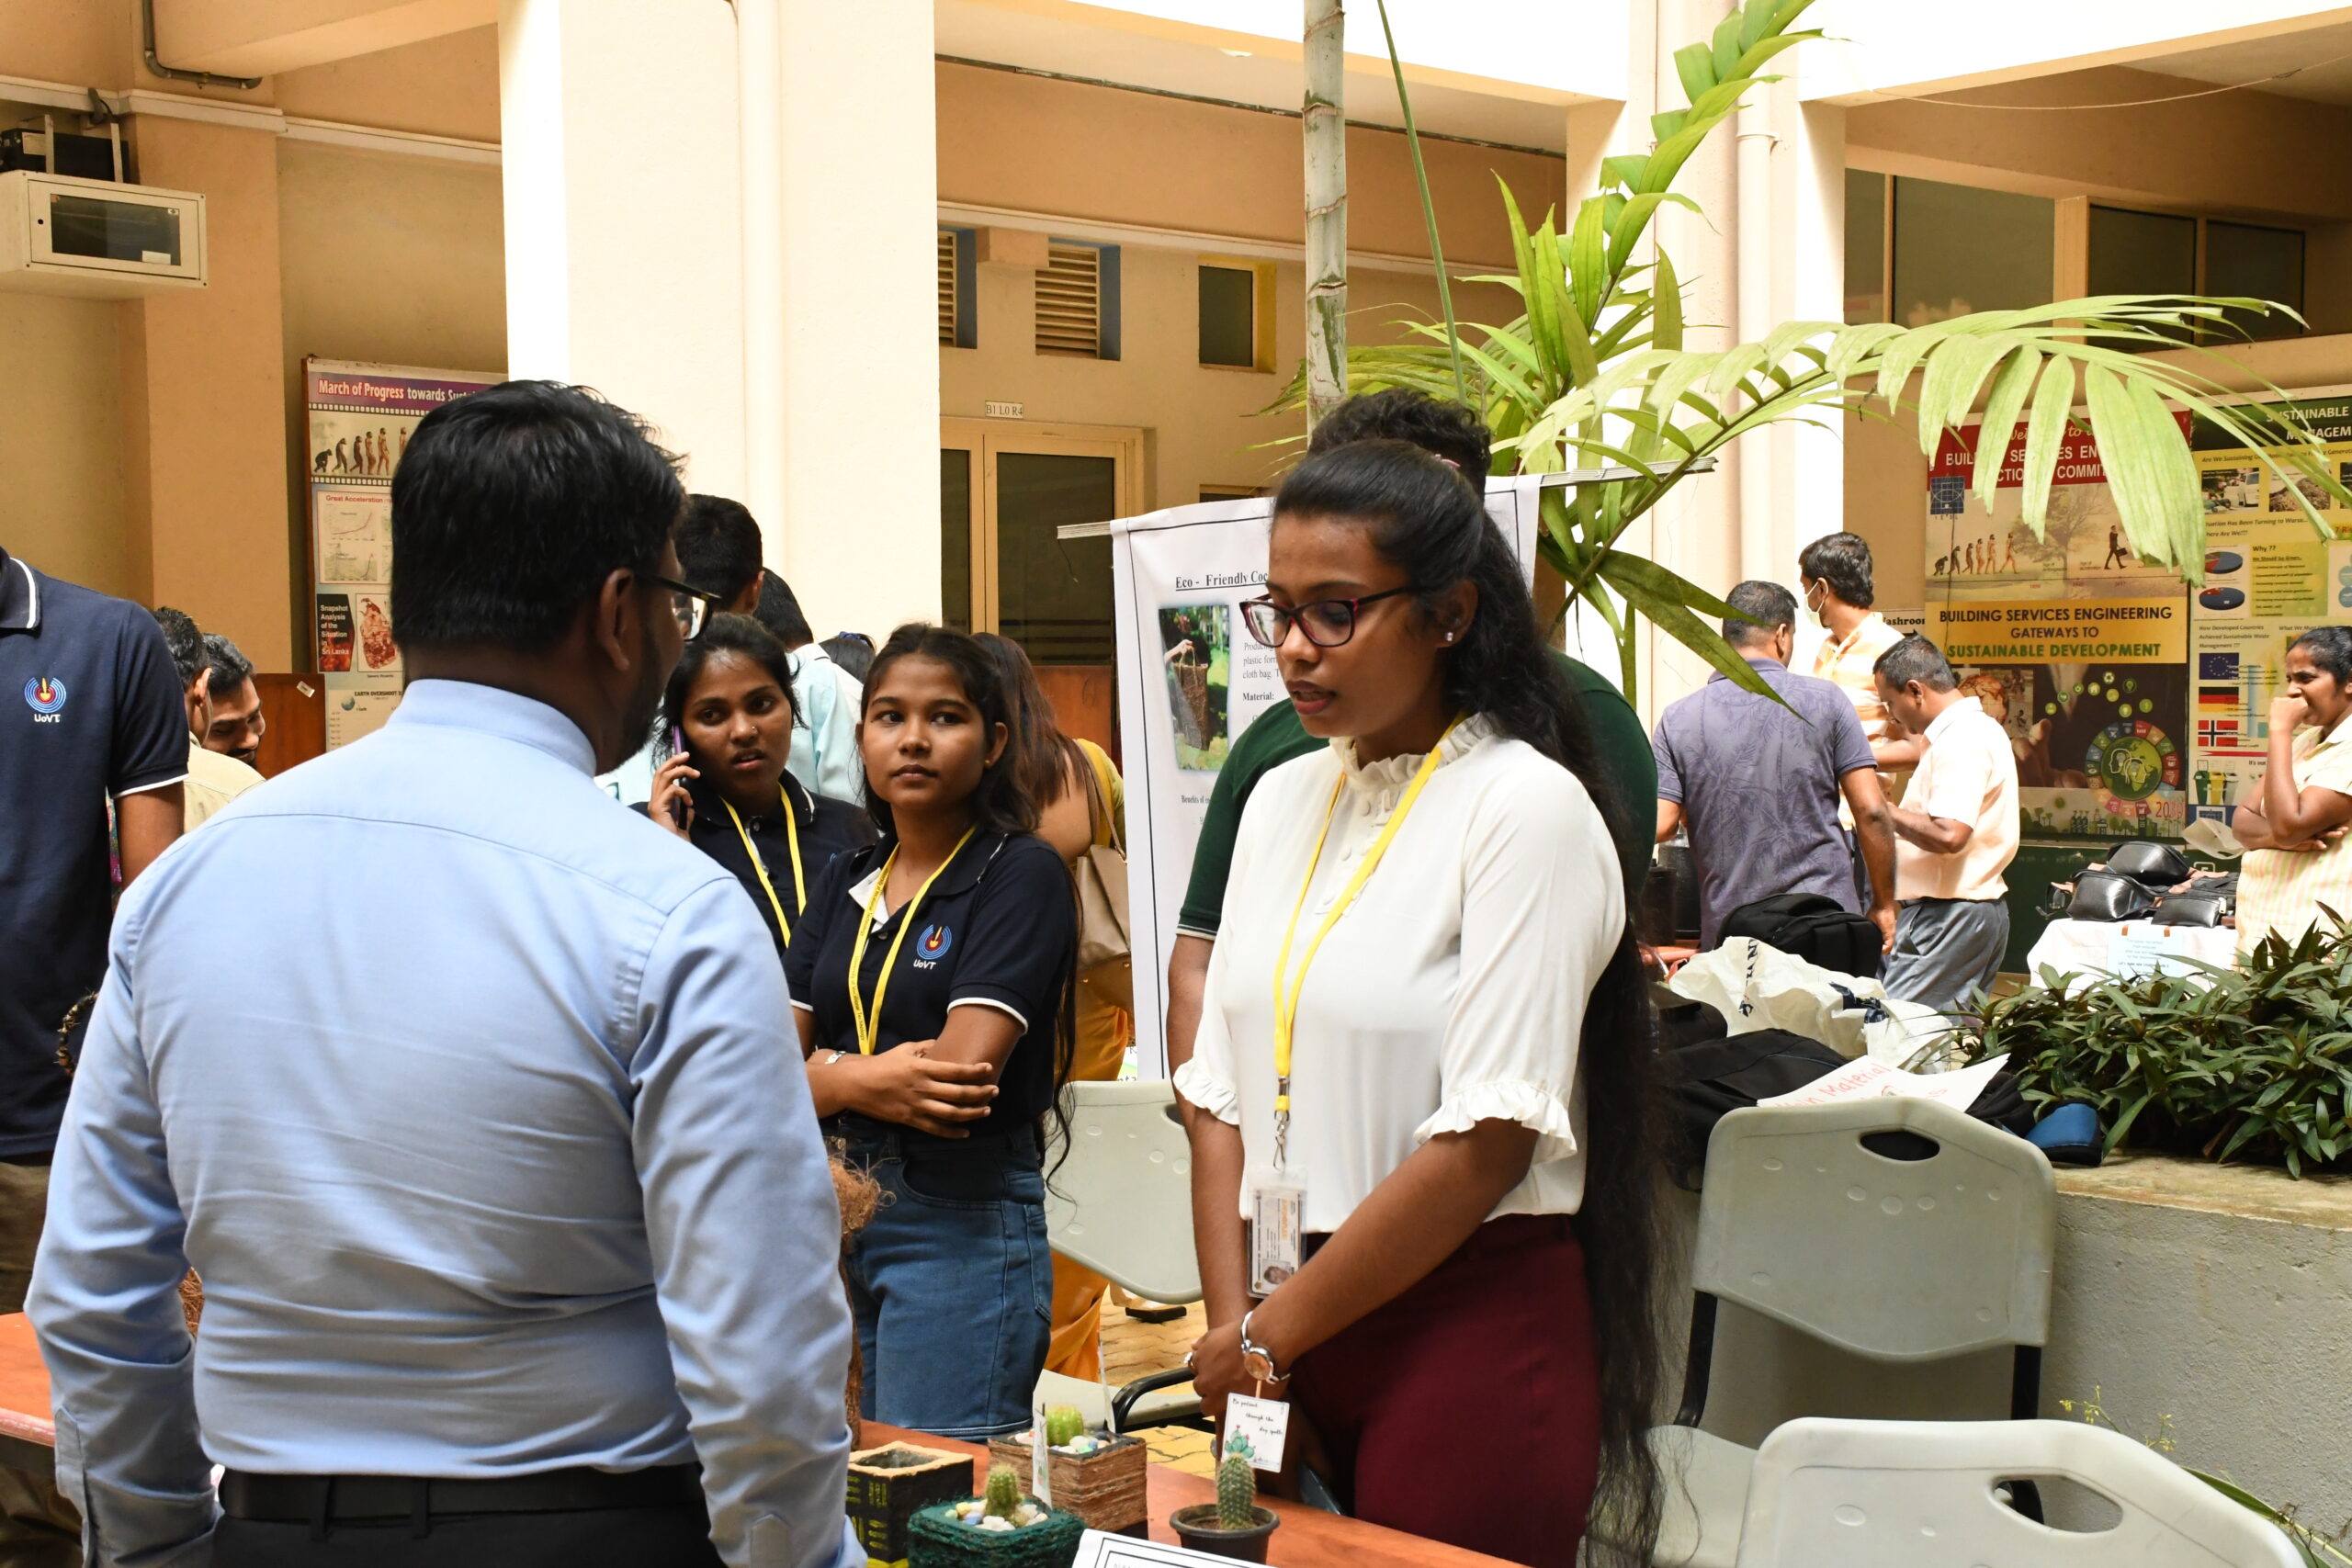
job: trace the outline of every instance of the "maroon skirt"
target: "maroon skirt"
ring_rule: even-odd
[[[1584,1259],[1570,1215],[1513,1215],[1489,1221],[1418,1284],[1298,1359],[1289,1396],[1310,1419],[1359,1518],[1534,1568],[1572,1568],[1596,1487],[1600,1434],[1600,1399]]]

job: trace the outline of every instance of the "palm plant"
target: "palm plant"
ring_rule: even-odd
[[[1349,349],[1350,390],[1407,386],[1478,408],[1517,473],[1623,466],[1634,476],[1545,491],[1539,550],[1566,583],[1567,607],[1589,605],[1618,644],[1624,692],[1634,694],[1637,617],[1647,619],[1744,687],[1770,694],[1759,676],[1702,617],[1731,614],[1717,597],[1619,543],[1627,530],[1741,436],[1786,422],[1828,423],[1839,412],[1886,419],[1911,412],[1926,453],[1983,403],[1970,490],[1988,512],[2012,437],[2024,427],[2023,523],[2040,539],[2046,527],[2054,466],[2070,426],[2097,440],[2126,537],[2140,557],[2201,581],[2205,527],[2197,468],[2170,404],[2219,426],[2279,479],[2304,478],[2343,506],[2352,506],[2319,441],[2290,414],[2235,400],[2214,377],[2134,352],[2243,332],[2231,318],[2295,312],[2259,299],[2165,295],[2098,296],[2025,310],[1971,313],[1924,325],[1790,321],[1760,341],[1719,350],[1687,349],[1681,281],[1649,231],[1662,206],[1701,209],[1672,186],[1692,155],[1753,89],[1779,79],[1764,70],[1778,54],[1821,33],[1795,26],[1813,0],[1745,0],[1712,35],[1673,55],[1689,107],[1653,117],[1651,151],[1604,160],[1599,193],[1582,200],[1565,236],[1550,213],[1530,229],[1507,185],[1501,193],[1514,243],[1516,273],[1464,278],[1512,288],[1525,309],[1508,324],[1458,322],[1442,292],[1442,320],[1398,322],[1423,341]],[[2328,530],[2301,485],[2285,487],[2323,537]],[[1306,398],[1301,378],[1267,412],[1294,409]],[[1434,255],[1442,257],[1425,180],[1422,198]]]

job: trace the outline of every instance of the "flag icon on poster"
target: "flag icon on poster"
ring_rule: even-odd
[[[2198,705],[2200,711],[2220,710],[2234,711],[2242,707],[2242,694],[2238,687],[2199,687],[2198,696]]]
[[[2236,681],[2241,677],[2240,656],[2237,652],[2202,652],[2198,657],[2198,678],[2202,681]]]
[[[2198,743],[2202,747],[2210,749],[2228,749],[2237,747],[2242,741],[2239,723],[2236,719],[2218,720],[2199,720],[2197,728]]]

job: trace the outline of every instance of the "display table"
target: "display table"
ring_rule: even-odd
[[[2233,964],[2237,933],[2233,928],[2157,924],[2147,920],[2110,922],[2061,919],[2051,921],[2028,955],[2029,973],[2037,983],[2045,966],[2075,976],[2070,989],[2080,990],[2104,977],[2134,978],[2155,973],[2195,974],[2199,964],[2226,968]]]
[[[1275,1498],[1261,1497],[1282,1517],[1283,1524],[1270,1540],[1269,1561],[1276,1568],[1498,1568],[1498,1560]],[[45,1463],[55,1444],[48,1378],[28,1321],[21,1314],[0,1315],[0,1462],[21,1469]],[[1216,1501],[1214,1481],[1155,1463],[1147,1470],[1147,1494],[1151,1539],[1176,1545],[1166,1518],[1178,1508]],[[864,1425],[863,1447],[903,1441],[944,1451],[967,1453],[985,1466],[984,1447],[866,1421]],[[984,1478],[984,1468],[976,1467],[975,1484]]]

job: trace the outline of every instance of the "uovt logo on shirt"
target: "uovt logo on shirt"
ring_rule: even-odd
[[[918,939],[918,953],[913,967],[920,969],[929,969],[951,949],[954,938],[950,927],[935,923],[926,928]]]
[[[39,676],[27,679],[23,690],[24,699],[34,714],[34,723],[62,723],[61,712],[67,699],[67,691],[63,682],[53,676]]]

